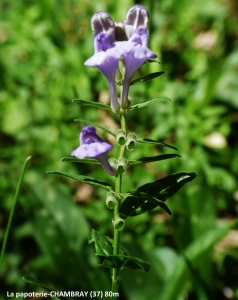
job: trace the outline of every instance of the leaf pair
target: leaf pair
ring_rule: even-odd
[[[103,262],[99,266],[106,268],[111,268],[120,269],[120,270],[124,268],[137,269],[141,269],[145,272],[148,272],[150,268],[150,264],[147,262],[143,260],[129,255],[129,254],[125,248],[121,245],[120,244],[119,255],[113,255],[113,241],[109,237],[105,236],[98,232],[94,230],[93,229],[91,235],[89,239],[89,243],[94,243],[95,247],[96,255],[103,257]]]
[[[157,207],[161,208],[171,215],[171,213],[164,201],[171,197],[185,184],[193,180],[198,174],[194,172],[189,173],[185,172],[178,172],[180,173],[175,173],[163,178],[147,184],[143,185],[136,190],[138,191],[127,193],[125,199],[120,208],[120,212],[125,218],[129,216],[136,216],[151,210]]]

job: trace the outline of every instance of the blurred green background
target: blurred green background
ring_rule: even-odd
[[[129,128],[139,136],[160,140],[177,147],[181,158],[149,164],[132,166],[124,180],[123,191],[130,191],[145,183],[165,176],[173,172],[188,171],[197,171],[200,175],[167,202],[173,214],[172,218],[158,208],[136,218],[128,219],[126,228],[122,235],[122,242],[134,256],[138,256],[151,263],[150,273],[128,270],[122,272],[120,299],[145,300],[150,297],[155,300],[210,299],[238,299],[238,228],[231,223],[237,219],[238,203],[238,30],[237,22],[238,0],[181,0],[137,1],[150,11],[150,49],[158,54],[161,64],[146,64],[136,73],[135,78],[149,73],[164,70],[165,74],[155,80],[133,86],[130,93],[134,104],[158,97],[169,97],[172,101],[149,106],[129,113]],[[115,131],[119,127],[118,118],[112,114],[73,104],[71,100],[77,98],[108,103],[107,82],[97,69],[84,67],[84,61],[93,54],[93,37],[90,26],[90,19],[94,12],[102,10],[110,13],[114,20],[124,20],[128,8],[137,3],[130,0],[100,1],[76,0],[24,0],[8,1],[0,0],[0,208],[0,237],[2,241],[21,168],[26,157],[32,156],[25,178],[21,195],[15,213],[2,270],[0,299],[6,299],[6,292],[41,291],[39,287],[25,283],[22,279],[22,275],[30,275],[41,280],[53,288],[61,291],[92,290],[110,290],[110,271],[98,268],[93,246],[87,242],[91,227],[112,237],[112,212],[105,208],[105,191],[58,176],[46,174],[47,169],[89,175],[108,182],[112,180],[100,166],[61,162],[61,158],[68,156],[78,145],[78,136],[82,125],[73,121],[77,118],[89,119]],[[172,150],[156,148],[151,145],[138,144],[136,150],[127,155],[132,158],[175,152]],[[112,143],[111,137],[98,130],[101,136]],[[113,149],[109,157],[117,156],[117,149]]]

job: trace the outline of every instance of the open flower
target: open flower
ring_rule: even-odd
[[[125,42],[116,42],[116,49],[120,49],[123,53],[124,61],[126,67],[124,80],[122,92],[121,102],[121,106],[124,108],[128,107],[129,103],[128,96],[129,88],[132,77],[135,72],[147,59],[151,58],[155,58],[158,56],[153,52],[147,48],[148,44],[148,31],[143,28],[138,28],[129,40]]]
[[[123,51],[119,49],[115,50],[114,46],[109,41],[107,36],[103,33],[99,33],[94,40],[95,54],[84,63],[87,66],[96,66],[104,75],[107,79],[110,91],[111,105],[113,112],[117,112],[119,108],[119,104],[117,94],[115,77],[118,65],[118,61],[123,54]]]
[[[107,156],[107,152],[113,148],[109,143],[105,142],[96,134],[96,129],[92,126],[85,126],[82,130],[80,134],[80,146],[71,153],[71,156],[74,156],[80,159],[82,159],[86,157],[90,158],[94,158],[98,160],[109,174],[113,176],[115,172],[114,168],[109,164]]]

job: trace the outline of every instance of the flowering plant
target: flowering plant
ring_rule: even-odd
[[[128,10],[125,22],[114,22],[109,14],[102,12],[95,13],[91,21],[94,38],[94,46],[95,52],[93,56],[86,60],[85,65],[97,67],[105,77],[109,86],[111,106],[96,102],[81,100],[73,100],[79,104],[107,110],[120,116],[121,128],[116,132],[90,121],[86,121],[88,125],[82,128],[79,147],[72,152],[70,157],[63,159],[64,161],[77,162],[100,163],[107,173],[114,178],[114,185],[88,176],[76,175],[54,171],[48,172],[62,175],[90,185],[103,188],[107,191],[106,205],[109,209],[113,209],[113,217],[112,221],[114,233],[113,239],[93,230],[89,241],[95,245],[96,255],[102,258],[101,267],[112,269],[112,287],[111,296],[117,298],[120,280],[120,271],[125,268],[136,269],[141,269],[146,272],[150,270],[150,263],[136,257],[131,256],[128,252],[120,243],[120,235],[128,218],[137,216],[158,207],[171,214],[170,210],[164,201],[173,196],[183,185],[191,181],[198,175],[194,172],[184,172],[175,173],[161,179],[146,183],[133,191],[124,191],[122,185],[125,174],[130,165],[174,158],[180,156],[176,154],[167,154],[143,157],[136,160],[129,160],[126,155],[128,151],[133,151],[137,143],[147,143],[177,150],[176,148],[159,141],[139,137],[130,131],[127,124],[128,113],[132,110],[142,108],[168,98],[161,97],[132,105],[129,95],[129,89],[131,85],[153,79],[163,74],[163,72],[152,73],[133,80],[134,73],[145,63],[157,63],[156,54],[148,48],[148,27],[149,13],[142,5],[136,5]],[[118,157],[108,159],[108,152],[114,147],[101,139],[96,133],[96,127],[102,129],[113,136],[116,140],[114,145],[118,151]],[[117,85],[121,89],[118,96]],[[81,122],[86,120],[75,120]]]

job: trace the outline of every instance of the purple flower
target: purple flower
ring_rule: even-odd
[[[148,33],[147,28],[149,17],[148,11],[142,5],[135,5],[129,9],[124,24],[121,22],[113,23],[110,15],[106,13],[102,12],[95,13],[91,21],[93,32],[95,36],[94,42],[95,54],[85,62],[85,66],[96,66],[104,75],[107,79],[110,91],[111,105],[113,111],[118,113],[120,106],[126,109],[129,105],[128,95],[130,82],[135,71],[149,58],[155,58],[158,56],[148,48]],[[116,73],[118,76],[117,80],[123,83],[121,98],[118,100],[116,86]],[[123,41],[125,34],[125,30],[129,41]],[[123,57],[123,62],[119,60]],[[116,40],[120,40],[114,43],[112,43]],[[118,69],[118,64],[120,65]]]
[[[123,51],[119,49],[115,50],[114,46],[109,41],[107,37],[104,33],[99,33],[94,40],[95,54],[84,63],[87,66],[96,66],[104,75],[107,79],[110,91],[111,105],[113,112],[117,112],[119,108],[119,104],[117,94],[115,77],[120,57],[123,55]]]
[[[80,159],[82,159],[86,157],[90,158],[94,158],[98,160],[109,174],[113,176],[115,172],[114,168],[109,164],[107,156],[107,152],[113,148],[111,144],[104,142],[96,133],[96,129],[92,126],[84,126],[80,134],[80,146],[71,153],[71,156],[74,156]]]
[[[130,82],[134,73],[147,59],[151,58],[155,58],[158,56],[153,52],[147,48],[148,42],[148,33],[146,29],[142,28],[138,28],[129,41],[123,42],[115,42],[116,46],[115,49],[119,49],[123,51],[124,62],[126,67],[124,80],[122,92],[121,102],[121,106],[124,108],[128,107],[129,103],[128,96]]]

